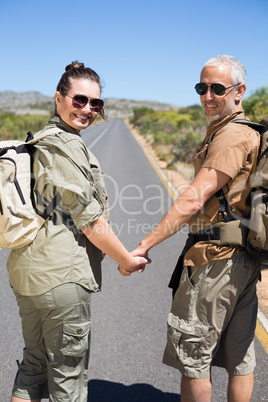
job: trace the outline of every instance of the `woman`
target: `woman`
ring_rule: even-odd
[[[33,243],[20,249],[12,250],[7,265],[11,284],[19,307],[25,344],[23,360],[19,366],[13,389],[12,402],[28,400],[36,402],[49,397],[51,401],[87,401],[87,373],[89,354],[90,322],[90,301],[91,293],[100,291],[101,266],[102,252],[107,254],[116,261],[131,270],[147,263],[147,258],[131,256],[117,238],[107,222],[107,196],[98,160],[87,149],[80,135],[80,131],[89,127],[99,114],[106,121],[102,102],[100,98],[101,89],[100,78],[94,71],[77,62],[73,63],[67,67],[58,84],[55,96],[56,112],[44,129],[55,128],[55,133],[44,138],[36,144],[33,160],[33,169],[35,181],[33,191],[37,210],[42,212],[52,199],[57,198],[56,207],[39,231]]]

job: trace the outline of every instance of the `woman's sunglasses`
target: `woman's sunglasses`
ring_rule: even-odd
[[[84,107],[89,103],[91,110],[97,113],[98,113],[102,110],[104,106],[104,102],[102,99],[94,98],[90,99],[88,98],[84,95],[76,95],[73,97],[69,95],[66,95],[72,99],[72,104],[75,108],[79,109]]]
[[[195,89],[198,94],[201,95],[205,95],[210,87],[212,92],[217,95],[219,96],[223,96],[225,93],[227,89],[240,85],[240,83],[238,84],[233,85],[226,88],[224,85],[217,83],[213,83],[209,85],[205,83],[199,83],[195,85]]]

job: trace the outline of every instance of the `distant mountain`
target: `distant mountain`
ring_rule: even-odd
[[[0,91],[0,112],[7,112],[17,114],[43,114],[48,115],[54,108],[54,101],[52,97],[46,96],[38,92],[22,92],[4,91]]]
[[[131,117],[133,114],[133,109],[138,108],[145,107],[150,108],[156,111],[160,110],[163,111],[173,109],[178,110],[179,106],[161,103],[153,101],[142,101],[122,99],[109,98],[104,99],[105,105],[105,112],[109,120],[110,119],[122,119]]]
[[[16,114],[27,114],[38,115],[36,114],[48,115],[52,113],[54,109],[54,100],[52,97],[46,96],[38,92],[24,92],[0,91],[0,112],[2,113],[6,112]],[[153,101],[139,101],[123,99],[109,98],[105,98],[105,112],[109,120],[110,119],[122,119],[132,117],[134,108],[147,107],[156,110],[163,110],[178,109],[178,106],[155,102]]]

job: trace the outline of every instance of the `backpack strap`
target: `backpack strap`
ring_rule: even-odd
[[[222,216],[225,222],[229,222],[233,220],[234,220],[232,211],[230,206],[225,196],[223,189],[219,189],[215,194],[219,201],[220,205],[220,207],[218,211]]]
[[[62,198],[59,192],[58,192],[48,204],[42,213],[38,211],[37,211],[39,216],[40,216],[45,220],[50,216],[57,206],[61,202]]]
[[[27,137],[25,142],[26,146],[31,145],[29,146],[33,145],[42,139],[50,135],[56,134],[63,131],[56,127],[52,127],[40,132],[39,132],[34,135],[30,132],[27,133]],[[50,216],[62,199],[61,194],[57,193],[48,204],[46,207],[43,212],[41,212],[37,210],[38,215],[42,217],[45,220]],[[34,199],[32,193],[32,200],[34,206],[35,204]]]
[[[268,127],[262,124],[258,123],[252,122],[246,119],[236,119],[234,120],[233,120],[229,123],[236,123],[246,125],[255,130],[261,135],[268,130]]]
[[[223,217],[225,222],[229,222],[233,220],[244,220],[233,212],[225,196],[223,189],[219,189],[215,194],[218,199],[220,203],[220,206],[219,211]],[[234,123],[246,125],[260,133],[260,135],[261,135],[268,130],[268,128],[265,126],[261,124],[252,122],[246,119],[236,119],[229,122],[230,123]],[[205,158],[206,158],[208,150],[208,148],[213,139],[215,135],[222,127],[221,127],[215,131],[211,136],[207,142],[208,146],[205,153]]]
[[[32,145],[44,138],[50,135],[56,134],[61,132],[62,130],[57,127],[51,127],[44,130],[42,130],[33,135],[32,132],[28,132],[27,135],[26,141],[25,141],[27,145]]]
[[[219,128],[213,132],[213,133],[206,142],[207,146],[206,151],[205,149],[204,159],[206,158],[208,151],[209,146],[214,138],[215,134],[223,127],[221,127]]]

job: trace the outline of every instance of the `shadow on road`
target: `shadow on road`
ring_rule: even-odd
[[[180,395],[172,393],[165,393],[147,384],[136,384],[128,386],[121,384],[107,381],[99,380],[90,380],[88,383],[88,401],[93,402],[126,402],[124,401],[133,402],[180,402]]]

